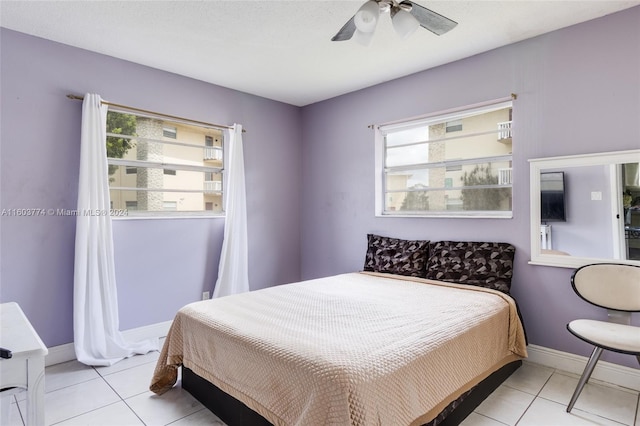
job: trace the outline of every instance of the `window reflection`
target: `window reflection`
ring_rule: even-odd
[[[622,180],[623,184],[622,193],[622,198],[625,236],[625,246],[627,259],[640,260],[640,163],[628,163],[622,165]]]
[[[531,263],[552,266],[577,267],[591,263],[617,261],[640,264],[640,150],[632,150],[536,159],[530,160],[531,174]],[[543,221],[542,200],[545,186],[541,180],[550,173],[563,173],[566,222]]]

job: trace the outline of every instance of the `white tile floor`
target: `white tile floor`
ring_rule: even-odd
[[[123,361],[111,367],[91,368],[74,361],[47,367],[45,377],[46,390],[45,401],[45,414],[47,425],[98,425],[113,426],[134,425],[224,425],[221,421],[187,393],[178,386],[160,397],[148,391],[149,382],[159,353],[155,352],[144,356],[137,356]],[[566,405],[578,381],[579,376],[526,362],[463,422],[462,426],[492,426],[515,425],[521,426],[614,425],[640,426],[639,392],[593,381],[586,386],[571,414],[565,413]],[[22,426],[25,409],[24,393],[17,394],[11,405],[10,426]]]

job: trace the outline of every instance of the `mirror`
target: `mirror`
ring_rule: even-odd
[[[640,264],[640,150],[625,151],[536,159],[530,160],[530,184],[531,264],[574,268],[591,263],[614,262]]]

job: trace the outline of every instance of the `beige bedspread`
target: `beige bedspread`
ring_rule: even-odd
[[[161,395],[176,383],[178,366],[182,364],[256,411],[275,425],[410,425],[429,421],[451,401],[506,363],[526,356],[524,336],[513,300],[500,292],[479,288],[384,274],[352,273],[189,304],[177,313],[161,353],[152,381],[151,390]]]

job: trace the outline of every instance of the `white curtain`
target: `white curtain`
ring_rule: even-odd
[[[225,209],[226,215],[223,243],[218,272],[218,276],[212,297],[220,297],[249,291],[248,270],[247,214],[242,135],[242,125],[235,124],[228,134],[229,157],[226,167],[227,173],[226,180],[227,184]]]
[[[158,349],[158,338],[133,344],[126,342],[119,330],[119,325],[111,219],[108,214],[110,203],[108,183],[108,168],[106,156],[106,128],[107,106],[103,105],[100,96],[93,94],[85,94],[82,113],[80,166],[78,197],[78,210],[76,230],[74,284],[74,343],[77,360],[85,364],[97,366],[111,365],[124,358]]]

